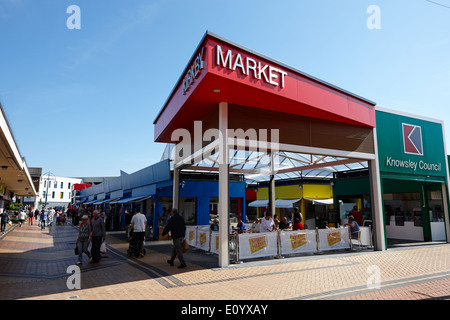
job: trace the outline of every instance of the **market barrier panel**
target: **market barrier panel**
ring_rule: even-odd
[[[207,251],[211,250],[210,249],[210,235],[211,231],[209,226],[197,226],[197,248]]]
[[[186,226],[186,229],[185,238],[189,245],[189,246],[193,247],[197,247],[197,226]]]
[[[371,247],[372,245],[371,228],[369,227],[361,227],[360,225],[361,237],[361,245],[363,246],[367,246]]]
[[[318,229],[319,252],[320,251],[334,250],[343,249],[351,248],[349,232],[349,227],[344,228],[328,229]]]
[[[284,255],[307,253],[334,250],[347,249],[352,248],[349,227],[344,228],[328,229],[321,229],[290,231],[281,231],[265,233],[234,233],[229,235],[230,255],[235,255],[236,261],[254,258],[267,257],[280,257]],[[203,226],[186,226],[186,239],[191,247],[213,253],[218,254],[219,250],[219,232],[215,231],[211,231],[209,225]],[[372,239],[370,227],[360,227],[361,233],[361,246],[372,246]],[[357,245],[357,241],[353,239],[353,246]]]
[[[276,256],[278,255],[278,232],[270,232],[268,233],[246,233],[238,234],[239,259],[245,259],[261,257]]]
[[[317,241],[316,230],[304,230],[300,231],[280,231],[280,243],[281,255],[286,255],[291,254],[313,252],[317,252]]]
[[[218,254],[219,250],[219,232],[217,231],[211,231],[210,240],[210,252]]]

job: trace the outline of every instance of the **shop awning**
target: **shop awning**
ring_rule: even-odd
[[[293,208],[293,204],[301,200],[302,199],[276,199],[275,202],[275,207],[278,208]],[[269,202],[268,200],[257,200],[252,202],[247,206],[252,207],[267,207]]]
[[[91,200],[86,202],[83,204],[90,205],[88,204],[93,204],[99,200]]]
[[[330,205],[331,205],[335,204],[333,199],[314,199],[304,198],[305,200],[312,201],[314,205],[315,204]],[[342,202],[342,200],[339,201]]]
[[[113,204],[120,204],[132,202],[138,201],[142,201],[152,197],[154,195],[144,195],[143,196],[131,197],[117,200],[109,203]]]
[[[298,202],[302,199],[289,199],[287,200],[283,199],[277,199],[275,202],[275,207],[278,208],[293,208],[294,203]]]
[[[120,199],[122,198],[115,198],[111,199],[106,199],[100,200],[92,204],[97,205],[107,203],[109,203]]]
[[[256,200],[248,204],[249,207],[267,207],[269,201],[267,200]]]

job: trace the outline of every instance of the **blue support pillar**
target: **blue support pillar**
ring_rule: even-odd
[[[125,204],[122,204],[121,223],[121,229],[124,229],[125,227],[125,206],[126,208]]]
[[[246,222],[246,201],[245,194],[244,196],[241,200],[241,209],[242,215],[241,213],[242,219],[242,220],[245,224]]]
[[[209,225],[210,221],[209,216],[210,211],[209,209],[210,201],[209,197],[197,197],[196,206],[196,225]]]
[[[154,240],[158,240],[159,238],[159,218],[162,214],[162,204],[159,204],[158,199],[159,198],[155,197],[154,206],[153,225],[153,238]]]

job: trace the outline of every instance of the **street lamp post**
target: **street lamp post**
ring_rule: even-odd
[[[55,176],[50,172],[48,172],[43,175],[47,175],[46,184],[46,190],[45,199],[44,208],[48,207],[47,206],[48,192],[49,185],[49,181],[51,181],[55,180]],[[54,178],[49,178],[52,176]]]

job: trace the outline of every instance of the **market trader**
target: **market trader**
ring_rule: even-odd
[[[352,215],[347,219],[349,219],[349,223],[344,225],[350,227],[351,237],[353,239],[358,239],[358,237],[360,229],[358,224],[355,220],[355,219]]]

